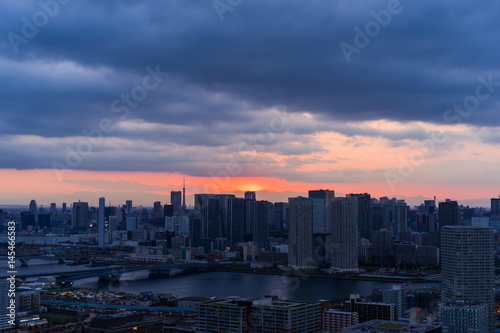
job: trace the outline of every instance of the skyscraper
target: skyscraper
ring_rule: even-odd
[[[164,217],[162,215],[162,206],[160,201],[156,201],[158,202],[154,202],[153,211],[153,215],[155,219]]]
[[[498,198],[491,198],[491,215],[500,215],[500,197]]]
[[[312,203],[313,233],[313,255],[314,259],[319,265],[323,265],[330,261],[329,257],[331,253],[326,250],[327,244],[330,243],[331,226],[330,222],[331,218],[331,203],[335,195],[334,191],[326,190],[313,190],[309,191],[309,198]]]
[[[30,226],[33,228],[35,225],[35,218],[33,214],[29,212],[21,212],[21,223],[20,230],[28,230],[29,226]]]
[[[163,215],[165,218],[170,217],[172,217],[174,214],[174,206],[171,204],[165,204],[163,208]]]
[[[72,214],[72,218],[71,223],[72,227],[76,230],[83,231],[87,229],[88,225],[88,213],[89,209],[88,202],[82,202],[78,201],[80,202],[75,202],[73,203]]]
[[[331,242],[328,247],[331,252],[331,266],[335,268],[350,270],[358,268],[358,207],[357,197],[348,197],[344,198],[334,198],[332,202],[331,225]]]
[[[329,221],[330,221],[330,209],[332,200],[335,196],[334,191],[326,190],[310,190],[309,193],[309,199],[311,199],[313,208],[313,234],[321,234],[328,235],[331,233]]]
[[[274,222],[277,229],[277,230],[281,230],[283,231],[288,229],[288,203],[279,202],[275,202],[277,203],[274,203]]]
[[[103,197],[99,198],[99,207],[98,234],[98,239],[99,247],[104,250],[105,244],[105,199],[106,198]]]
[[[181,213],[182,203],[182,192],[180,191],[171,191],[170,197],[170,201],[173,206],[174,214],[177,215]]]
[[[29,209],[30,213],[34,215],[35,217],[38,213],[37,204],[35,200],[31,200],[29,205]]]
[[[255,201],[256,199],[256,192],[254,191],[246,191],[244,195],[244,198],[247,199]]]
[[[231,245],[244,241],[244,235],[245,229],[244,225],[245,217],[245,199],[241,198],[234,198],[229,199],[229,218],[230,232],[230,236],[229,240]]]
[[[439,218],[439,224],[440,228],[444,226],[451,225],[459,225],[459,216],[458,201],[453,201],[447,200],[447,201],[439,203],[439,210],[438,214]]]
[[[405,233],[407,230],[407,216],[408,206],[405,204],[407,203],[399,202],[395,205],[394,223],[393,227],[394,231],[394,236],[395,234],[398,238],[400,233]]]
[[[317,265],[312,256],[313,254],[313,205],[311,199],[303,197],[298,197],[296,198],[289,198],[289,249],[288,256],[290,265],[298,267],[309,267]]]
[[[347,197],[356,197],[358,204],[358,233],[360,237],[367,239],[372,239],[372,231],[373,231],[371,211],[371,198],[370,194],[365,193],[363,194],[348,194]]]
[[[267,201],[255,201],[255,219],[253,237],[255,244],[260,248],[265,248],[269,246],[269,207],[270,203]]]
[[[127,214],[130,214],[132,210],[132,200],[126,200],[126,210]]]
[[[244,224],[245,228],[244,237],[244,241],[253,241],[254,239],[255,223],[255,200],[254,200],[250,198],[246,198],[245,201],[245,220]]]
[[[49,229],[51,228],[51,214],[39,214],[38,217],[38,225],[40,229],[46,228]]]
[[[442,228],[441,242],[442,262],[442,299],[445,304],[453,304],[458,301],[469,302],[477,302],[487,305],[489,314],[489,322],[490,332],[493,332],[495,325],[495,305],[494,301],[495,289],[495,277],[493,228],[466,226],[446,226]]]

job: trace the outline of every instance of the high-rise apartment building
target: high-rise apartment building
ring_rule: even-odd
[[[495,290],[495,279],[494,250],[493,229],[489,228],[468,226],[442,226],[441,241],[442,293],[442,299],[445,304],[453,304],[458,301],[469,302],[477,302],[481,304],[485,304],[488,308],[489,332],[493,332],[495,325],[495,304],[494,300]]]
[[[358,214],[358,231],[359,237],[372,240],[372,232],[373,230],[372,221],[371,198],[370,194],[365,193],[363,194],[348,194],[347,197],[353,197],[357,198]]]
[[[255,201],[255,218],[253,234],[253,240],[255,244],[258,248],[265,248],[269,247],[269,207],[270,203],[267,201]]]
[[[244,224],[245,220],[245,199],[233,197],[229,201],[229,214],[230,236],[230,244],[233,245],[244,241],[244,236],[245,228]]]
[[[289,198],[289,265],[300,267],[313,267],[317,266],[317,263],[312,256],[313,252],[313,202],[311,199],[303,197],[299,197],[295,198]]]
[[[225,238],[229,239],[229,232],[230,228],[229,223],[229,199],[235,197],[233,194],[195,194],[195,217],[202,220],[202,238],[213,240],[216,238]]]
[[[330,209],[332,200],[335,196],[334,191],[328,190],[310,190],[308,198],[312,201],[313,217],[313,234],[323,234],[328,235],[331,233],[329,221],[331,212]]]
[[[283,231],[288,230],[288,203],[281,202],[278,202],[274,203],[274,222],[277,227],[278,230],[282,230]]]
[[[354,270],[358,269],[358,204],[356,197],[349,197],[343,198],[341,197],[332,199],[331,216],[331,240],[326,249],[331,252],[331,267],[343,270]]]

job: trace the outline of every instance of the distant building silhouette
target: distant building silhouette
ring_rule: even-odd
[[[88,202],[84,202],[78,201],[80,202],[75,202],[73,203],[71,224],[73,229],[81,231],[85,231],[87,229],[89,220],[88,216],[89,210]]]

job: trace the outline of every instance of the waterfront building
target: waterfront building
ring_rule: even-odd
[[[299,197],[295,198],[289,198],[289,247],[288,258],[289,265],[297,267],[316,267],[317,263],[313,257],[313,202],[311,199],[303,197]]]
[[[356,197],[349,197],[343,198],[341,197],[332,199],[331,222],[331,242],[326,249],[331,251],[331,267],[341,270],[358,270],[358,201]]]
[[[330,235],[331,233],[331,203],[334,197],[334,191],[326,190],[310,190],[308,197],[312,203],[312,217],[313,239],[313,250],[312,254],[316,262],[321,265],[330,262],[330,251],[327,251],[327,246],[331,241]]]
[[[442,299],[445,304],[453,304],[457,301],[470,302],[477,302],[481,304],[485,304],[488,308],[489,332],[493,332],[495,325],[495,304],[494,300],[495,290],[494,240],[493,229],[489,228],[468,226],[446,226],[442,228],[441,240],[442,242]]]

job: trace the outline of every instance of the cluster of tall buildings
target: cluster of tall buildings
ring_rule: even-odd
[[[358,268],[358,224],[359,218],[363,213],[363,197],[359,198],[355,195],[335,199],[334,191],[325,190],[309,191],[309,197],[289,198],[289,264],[298,268],[315,267],[327,264],[343,270],[352,270]]]

